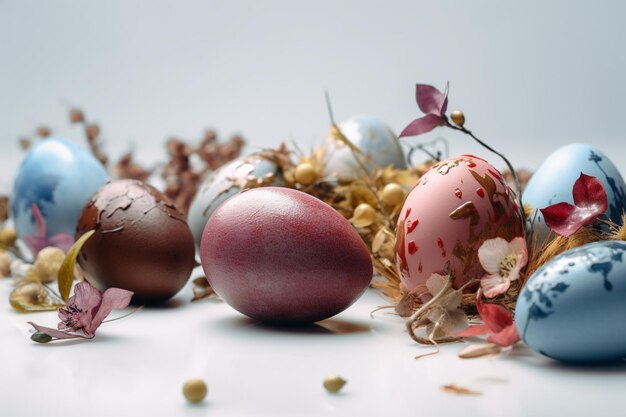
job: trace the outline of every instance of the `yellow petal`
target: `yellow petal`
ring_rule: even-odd
[[[74,277],[74,269],[77,257],[82,247],[85,243],[95,232],[95,230],[91,230],[81,236],[68,251],[58,273],[58,285],[59,293],[64,301],[68,300]]]

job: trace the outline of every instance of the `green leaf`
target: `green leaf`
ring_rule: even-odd
[[[95,230],[91,230],[81,236],[68,251],[58,273],[58,285],[59,293],[64,301],[67,301],[71,290],[74,277],[74,271],[76,260],[84,244],[95,232]]]

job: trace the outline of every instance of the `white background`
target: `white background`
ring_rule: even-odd
[[[626,83],[626,56],[624,52],[626,3],[619,1],[346,1],[83,1],[0,1],[0,163],[11,173],[19,162],[16,138],[33,132],[40,123],[81,142],[81,131],[67,123],[68,105],[81,106],[93,120],[101,123],[107,151],[115,156],[134,146],[141,161],[163,160],[163,141],[172,135],[198,140],[206,127],[215,127],[225,135],[240,131],[254,147],[276,146],[282,140],[294,140],[306,149],[324,139],[328,122],[322,91],[330,91],[337,119],[365,112],[384,119],[398,132],[420,113],[414,101],[414,83],[421,82],[443,87],[447,80],[451,82],[450,107],[464,109],[469,127],[509,157],[515,165],[536,168],[550,151],[570,142],[585,141],[601,148],[623,172],[626,162],[623,148]],[[451,142],[453,153],[486,153],[463,136],[442,131]],[[10,180],[3,177],[0,186],[10,187]]]
[[[623,127],[626,63],[624,51],[626,2],[535,1],[283,2],[185,1],[0,1],[0,191],[9,189],[21,155],[15,140],[43,124],[80,142],[81,132],[67,123],[68,105],[79,105],[102,126],[108,152],[116,156],[134,146],[141,161],[163,159],[163,141],[172,135],[198,140],[206,127],[214,127],[226,135],[241,131],[253,147],[276,146],[281,140],[294,140],[307,149],[323,139],[328,123],[322,91],[329,89],[338,119],[365,112],[386,120],[397,132],[419,114],[413,92],[415,83],[451,84],[450,107],[464,109],[471,129],[509,156],[515,165],[536,168],[550,151],[568,142],[585,141],[602,148],[624,173]],[[521,351],[511,357],[463,361],[455,357],[460,345],[446,346],[440,356],[414,361],[413,356],[424,351],[409,340],[399,319],[383,315],[372,321],[367,314],[384,301],[372,293],[321,330],[285,331],[262,326],[244,319],[225,304],[189,304],[189,287],[178,297],[180,308],[144,310],[133,317],[102,328],[95,341],[64,346],[39,346],[28,341],[27,319],[54,326],[55,314],[27,316],[14,313],[5,301],[0,309],[0,402],[3,416],[64,415],[270,415],[468,415],[555,416],[624,415],[625,367],[620,364],[598,367],[570,367]],[[187,407],[179,393],[183,380],[193,376],[205,378],[210,386],[209,401],[202,407]],[[343,395],[329,397],[320,386],[322,378],[328,373],[341,373],[349,382]],[[446,133],[454,153],[485,153],[463,136]],[[455,383],[484,392],[480,397],[456,397],[439,390],[442,384]],[[11,284],[1,282],[0,299],[7,299]]]

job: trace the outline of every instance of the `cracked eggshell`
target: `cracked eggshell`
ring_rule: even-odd
[[[403,285],[410,291],[420,284],[424,284],[432,273],[443,273],[448,262],[455,277],[456,288],[475,278],[481,278],[484,273],[477,256],[477,251],[485,240],[500,237],[509,241],[515,237],[523,235],[523,217],[515,194],[506,184],[501,174],[485,160],[475,156],[465,155],[439,162],[427,171],[407,197],[400,214],[397,226],[396,261]]]
[[[518,299],[515,311],[515,323],[521,339],[534,350],[553,359],[570,362],[593,362],[619,360],[626,357],[626,305],[624,298],[626,291],[626,241],[602,241],[584,245],[566,252],[550,260],[530,277]]]
[[[70,141],[60,138],[46,138],[30,148],[17,173],[11,198],[11,215],[15,225],[17,235],[21,238],[27,235],[35,235],[36,229],[32,209],[33,204],[37,205],[46,221],[49,236],[59,233],[73,234],[76,228],[76,224],[86,201],[107,179],[107,174],[101,163],[89,153]]]
[[[242,192],[223,203],[210,218],[204,230],[200,252],[203,269],[211,286],[227,303],[240,312],[256,320],[286,324],[312,323],[336,315],[350,306],[367,288],[372,278],[373,270],[369,252],[365,244],[349,222],[331,207],[306,193],[286,188],[266,187]]]
[[[157,303],[171,298],[185,285],[193,269],[195,252],[193,238],[182,213],[172,204],[168,198],[152,186],[136,180],[120,180],[107,183],[93,195],[84,208],[77,227],[76,238],[92,229],[97,231],[84,245],[78,257],[78,261],[88,281],[101,290],[113,287],[123,288],[134,292],[133,303]]]
[[[277,164],[261,154],[253,154],[232,161],[210,174],[200,187],[190,206],[187,220],[194,237],[195,245],[199,248],[204,228],[210,216],[223,202],[243,189],[269,185],[282,186],[286,183]]]
[[[366,165],[371,174],[373,171],[374,165],[381,168],[392,166],[398,169],[407,169],[406,158],[397,137],[387,125],[375,117],[364,115],[360,115],[348,119],[338,124],[340,131],[372,161]],[[322,148],[324,167],[323,172],[325,176],[331,176],[341,180],[345,180],[356,177],[361,176],[361,170],[358,165],[351,150],[339,139],[333,133],[333,128]]]

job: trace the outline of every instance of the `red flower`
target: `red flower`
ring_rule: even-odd
[[[505,347],[514,345],[520,341],[520,337],[515,326],[511,313],[502,306],[494,304],[482,304],[479,291],[477,295],[477,301],[476,303],[479,314],[484,324],[472,326],[465,330],[455,333],[455,337],[468,337],[488,334],[487,341]]]
[[[573,187],[573,195],[574,205],[564,202],[555,204],[540,210],[543,215],[546,225],[556,233],[565,237],[569,237],[582,227],[591,223],[606,211],[608,206],[607,195],[602,184],[597,178],[581,173]]]
[[[431,131],[436,127],[445,125],[447,121],[445,114],[448,103],[448,94],[449,84],[447,83],[443,93],[433,86],[421,84],[416,84],[416,100],[420,110],[426,115],[413,121],[401,132],[400,137],[410,136],[414,136]]]

